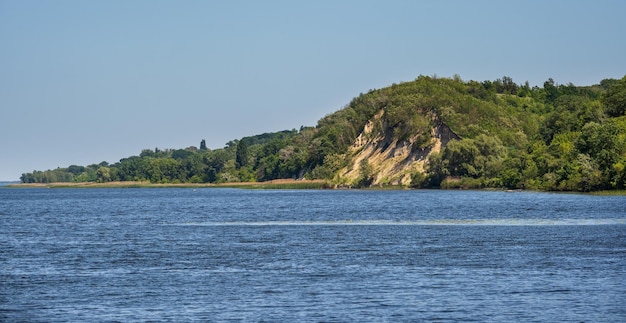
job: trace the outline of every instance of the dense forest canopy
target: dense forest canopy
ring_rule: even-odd
[[[414,80],[360,94],[342,109],[319,120],[316,126],[246,137],[228,142],[224,148],[210,150],[203,139],[199,148],[191,147],[180,149],[145,149],[137,156],[130,156],[110,165],[106,162],[85,166],[72,165],[68,167],[22,174],[21,182],[28,183],[69,182],[147,181],[155,183],[213,183],[263,181],[282,178],[337,180],[338,172],[347,165],[353,157],[348,151],[370,122],[375,134],[384,134],[399,142],[411,140],[413,147],[423,148],[431,145],[430,132],[437,122],[445,124],[458,138],[428,157],[426,170],[412,174],[411,187],[484,187],[584,191],[607,189],[624,189],[626,184],[626,79],[606,79],[592,86],[559,85],[549,78],[542,87],[517,84],[507,76],[493,81],[462,81],[460,77],[446,78],[421,76]],[[375,168],[363,162],[361,178],[354,180],[350,185],[367,186]]]

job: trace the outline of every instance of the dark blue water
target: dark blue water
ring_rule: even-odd
[[[203,189],[0,189],[0,321],[14,322],[97,321],[453,321],[530,321],[609,322],[626,321],[626,197],[565,194],[447,191],[311,191]]]

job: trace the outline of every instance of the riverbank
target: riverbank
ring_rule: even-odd
[[[308,180],[278,179],[264,182],[243,182],[221,183],[216,184],[212,183],[153,183],[146,181],[121,181],[100,183],[94,182],[66,182],[44,183],[16,183],[5,185],[0,188],[230,188],[253,189],[353,189],[351,187],[334,185],[330,182],[323,180]],[[626,196],[626,190],[604,190],[600,191],[586,192],[585,194],[608,196]],[[370,190],[403,190],[408,188],[403,186],[376,186],[368,188],[360,188]],[[516,192],[530,191],[528,190],[511,190],[487,188],[468,190],[486,190]],[[584,192],[564,191],[542,191],[540,192],[567,193],[582,193]],[[444,188],[444,190],[465,190],[461,188]]]
[[[21,183],[6,185],[9,188],[212,188],[235,188],[258,189],[328,189],[333,187],[329,182],[322,180],[306,180],[280,179],[263,182],[247,182],[225,183],[214,184],[212,183],[153,183],[146,181],[121,181],[100,183],[94,182],[66,182],[44,183]]]

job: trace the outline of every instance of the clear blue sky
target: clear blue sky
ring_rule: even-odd
[[[221,148],[228,141],[250,135],[315,125],[320,118],[341,108],[361,92],[415,79],[418,75],[459,76],[465,80],[494,80],[506,75],[518,83],[526,81],[539,86],[550,77],[561,84],[591,85],[605,78],[620,78],[626,74],[626,1],[583,1],[563,0],[541,1],[368,1],[364,0],[278,1],[192,1],[138,0],[129,1],[37,0],[0,0],[0,180],[17,180],[23,172],[103,162],[113,163],[146,149],[197,146],[205,138],[209,148]]]

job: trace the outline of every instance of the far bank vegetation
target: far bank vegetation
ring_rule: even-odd
[[[199,148],[192,146],[181,149],[145,149],[137,156],[131,156],[111,164],[105,162],[84,166],[72,165],[68,167],[22,174],[22,183],[145,181],[164,184],[265,182],[277,179],[322,179],[337,187],[401,186],[417,188],[490,188],[568,191],[586,191],[626,189],[626,79],[606,79],[593,86],[558,85],[550,78],[541,87],[517,84],[508,76],[494,81],[462,81],[460,77],[446,78],[421,76],[414,80],[360,94],[342,109],[319,120],[316,126],[246,137],[228,142],[223,148],[208,149],[203,139]]]

